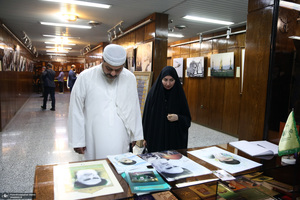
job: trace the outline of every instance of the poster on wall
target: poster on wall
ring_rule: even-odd
[[[230,52],[228,53],[212,54],[211,57],[211,76],[218,77],[234,77],[234,52]]]
[[[173,60],[173,66],[177,72],[179,78],[182,84],[183,82],[183,58],[176,58],[174,59]]]
[[[147,42],[149,43],[142,44],[137,47],[136,64],[136,71],[152,71],[152,42]]]
[[[4,49],[3,64],[3,71],[11,71],[11,68],[10,68],[13,58],[13,52],[12,48],[8,47],[5,47]]]
[[[193,57],[191,58],[187,58],[187,77],[204,77],[204,57]]]
[[[129,48],[125,51],[127,51],[127,66],[129,71],[134,72],[135,70],[135,61],[134,50],[133,48]]]

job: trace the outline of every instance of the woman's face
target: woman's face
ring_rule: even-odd
[[[162,83],[165,89],[170,90],[174,85],[175,84],[175,80],[172,76],[168,75],[166,76],[162,79]]]

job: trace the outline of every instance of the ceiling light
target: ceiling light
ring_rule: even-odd
[[[82,25],[66,24],[59,23],[45,22],[39,22],[43,25],[56,26],[63,27],[76,28],[87,29],[91,29],[92,27],[90,26]]]
[[[300,11],[300,5],[296,3],[284,1],[281,0],[279,6],[280,4],[280,7],[288,8],[289,9],[293,9],[299,11]]]
[[[92,7],[103,8],[108,9],[112,6],[111,5],[105,4],[96,3],[83,1],[65,0],[42,0],[45,1],[53,2],[64,3],[76,5],[87,6]]]
[[[46,46],[46,48],[50,48],[54,49],[55,48],[59,48],[55,46]],[[70,47],[61,47],[64,49],[73,49]]]
[[[53,35],[43,34],[44,37],[56,37],[54,38],[59,37],[71,38],[75,38],[80,39],[80,37],[64,36],[65,35]]]
[[[206,22],[220,24],[227,25],[231,25],[235,23],[232,22],[224,21],[211,19],[199,17],[187,15],[182,18],[192,20],[204,22]]]
[[[59,56],[66,56],[66,54],[54,53],[46,53],[46,55]]]
[[[181,38],[185,36],[181,34],[180,34],[168,33],[168,37],[174,37]]]
[[[60,43],[55,42],[51,41],[49,42],[45,42],[45,44],[62,44]],[[75,46],[76,44],[69,43],[66,43],[62,45],[70,45]]]
[[[68,21],[69,21],[73,22],[77,20],[78,16],[75,14],[69,13],[66,13],[62,14],[64,18]]]
[[[46,52],[52,53],[50,52],[55,53],[68,53],[68,51],[62,51],[50,50],[46,50]]]

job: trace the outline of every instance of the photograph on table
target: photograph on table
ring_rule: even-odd
[[[215,146],[211,147],[210,147],[202,149],[190,151],[187,152],[213,165],[226,171],[230,173],[237,173],[243,171],[261,166],[262,164],[253,161],[240,156],[230,152],[222,149]]]
[[[145,154],[141,154],[140,157],[145,160],[149,163],[163,176],[169,181],[172,181],[184,178],[203,175],[212,173],[210,170],[197,163],[176,151],[174,150],[170,150],[168,151],[154,152]]]
[[[53,170],[54,180],[54,195],[55,199],[75,199],[90,198],[98,196],[113,194],[123,192],[123,189],[110,168],[106,160],[102,160],[98,161],[95,161],[79,163],[75,163],[58,165],[54,166]]]

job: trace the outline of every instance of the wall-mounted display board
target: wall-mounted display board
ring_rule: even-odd
[[[134,73],[136,77],[137,83],[137,87],[139,100],[141,111],[142,116],[143,114],[143,112],[146,99],[148,92],[149,92],[152,81],[152,77],[153,73],[151,72],[139,72],[135,71]]]
[[[191,58],[187,58],[187,66],[186,64],[187,70],[187,76],[190,77],[204,77],[204,57],[193,57]]]
[[[212,54],[211,57],[211,76],[220,77],[234,77],[234,52],[230,52],[228,53]]]

